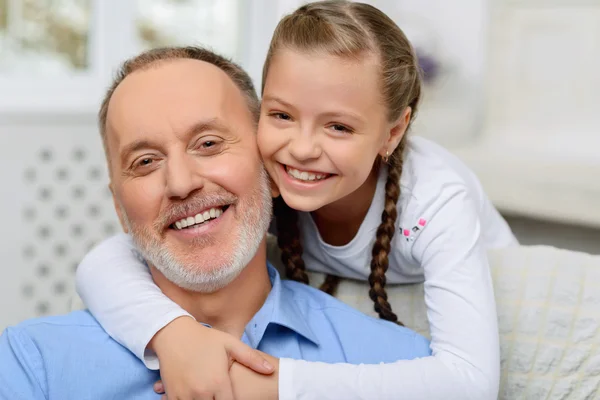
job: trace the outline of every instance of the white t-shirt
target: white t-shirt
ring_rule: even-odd
[[[505,247],[518,244],[508,225],[489,200],[473,172],[446,150],[429,140],[419,137],[409,137],[400,185],[401,189],[397,209],[396,231],[392,240],[388,270],[386,274],[387,282],[393,284],[423,282],[427,273],[425,269],[424,251],[435,236],[444,235],[450,241],[479,238],[479,244],[487,249]],[[374,198],[364,220],[352,241],[342,246],[333,246],[323,242],[310,213],[298,213],[304,251],[303,255],[307,268],[313,271],[327,273],[366,281],[370,272],[371,250],[375,241],[375,233],[380,224],[385,202],[385,185],[387,178],[387,168],[381,168]],[[439,239],[433,244],[435,252],[445,252],[449,243],[441,243]],[[459,253],[466,243],[456,247],[451,254],[459,260],[465,256]],[[419,239],[423,233],[425,239]]]
[[[472,172],[446,150],[423,138],[411,137],[408,142],[401,180],[401,194],[398,204],[397,230],[393,238],[387,279],[389,283],[423,282],[431,334],[432,357],[379,365],[326,364],[286,359],[280,361],[279,400],[302,399],[365,399],[372,400],[395,399],[496,399],[498,391],[500,362],[496,311],[492,285],[486,254],[486,249],[517,245],[516,240],[508,226],[485,195],[480,184]],[[77,270],[77,289],[87,306],[111,336],[143,360],[149,368],[158,369],[158,361],[153,354],[145,353],[146,346],[155,333],[174,319],[187,313],[166,297],[154,283],[145,265],[137,259],[129,241],[120,236],[107,241],[86,256]],[[307,269],[363,280],[369,276],[371,250],[383,209],[387,170],[382,168],[373,202],[355,238],[345,246],[331,246],[323,242],[309,214],[301,213],[299,217]]]
[[[408,141],[400,184],[401,188],[395,234],[392,240],[386,277],[389,284],[424,282],[425,299],[431,334],[432,357],[375,366],[332,365],[283,360],[280,365],[280,400],[303,399],[469,399],[484,400],[497,398],[500,372],[500,364],[497,319],[493,290],[486,253],[487,249],[519,245],[508,225],[486,196],[480,183],[471,170],[445,149],[424,138],[411,137]],[[384,207],[387,169],[381,168],[374,199],[358,232],[351,242],[343,246],[331,246],[323,241],[310,214],[300,213],[299,220],[307,269],[366,281],[370,272],[371,251]]]

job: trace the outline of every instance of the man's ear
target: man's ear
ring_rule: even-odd
[[[123,213],[122,207],[120,206],[117,199],[111,182],[108,186],[109,186],[109,190],[111,191],[114,207],[120,222],[122,228],[124,232],[128,234],[129,230],[124,218]]]
[[[276,198],[280,196],[280,192],[277,185],[276,184],[269,175],[269,181],[271,190],[271,194],[272,198]]]
[[[387,139],[384,144],[380,152],[381,157],[386,157],[393,153],[393,152],[397,147],[400,143],[405,134],[408,127],[411,119],[412,111],[411,107],[406,107],[402,114],[395,123],[392,124],[389,131]]]

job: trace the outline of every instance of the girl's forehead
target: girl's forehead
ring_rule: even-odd
[[[310,65],[314,68],[320,68],[352,71],[353,70],[380,69],[379,57],[372,52],[362,52],[358,54],[339,55],[330,53],[324,50],[316,49],[313,51],[306,51],[285,47],[276,50],[270,61],[269,70],[269,74],[273,68],[280,68],[284,66],[289,68],[289,64],[304,67]]]
[[[302,86],[312,89],[319,88],[345,90],[351,90],[355,88],[367,89],[371,86],[377,89],[380,81],[380,66],[371,58],[352,59],[324,53],[309,53],[286,50],[274,57],[266,77],[266,85],[270,84],[289,87]]]
[[[367,109],[381,102],[381,79],[379,64],[372,58],[364,58],[355,59],[322,53],[309,53],[286,50],[273,58],[266,79],[262,100],[267,101],[275,97],[290,103],[304,103],[316,106],[324,103],[331,107],[343,105],[347,107],[359,109]]]

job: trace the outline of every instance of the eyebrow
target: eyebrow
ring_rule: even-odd
[[[361,124],[365,122],[363,118],[356,114],[352,112],[346,111],[339,112],[335,111],[331,112],[326,112],[322,114],[322,116],[330,118],[348,118],[352,119],[356,123],[361,123]]]
[[[363,123],[365,122],[363,118],[357,114],[353,112],[349,111],[327,111],[329,112],[324,112],[320,114],[321,116],[333,118],[343,117],[347,117],[351,118],[355,120],[355,122]],[[268,96],[262,99],[265,102],[270,101],[274,101],[279,103],[286,107],[290,108],[295,110],[295,107],[289,103],[275,96]]]
[[[267,96],[262,99],[263,102],[272,101],[274,101],[279,103],[286,107],[295,109],[295,107],[289,103],[275,96]]]
[[[227,134],[231,132],[227,126],[217,118],[210,119],[197,122],[190,127],[186,129],[183,135],[184,137],[188,138],[206,131],[213,130]],[[160,146],[157,143],[147,139],[140,139],[132,142],[123,147],[121,154],[121,164],[124,165],[131,154],[146,148],[155,148]]]

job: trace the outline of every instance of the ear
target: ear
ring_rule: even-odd
[[[400,143],[405,134],[408,127],[411,119],[412,111],[411,107],[406,107],[401,116],[390,126],[388,134],[386,139],[383,144],[380,155],[385,158],[387,153],[392,154],[397,147]]]
[[[276,198],[280,196],[280,192],[277,185],[276,184],[269,175],[270,189],[271,187],[271,194],[272,198]]]
[[[122,208],[119,203],[116,197],[112,182],[108,185],[111,192],[114,206],[116,212],[120,222],[122,228],[124,232],[128,234],[129,230],[124,217]]]

